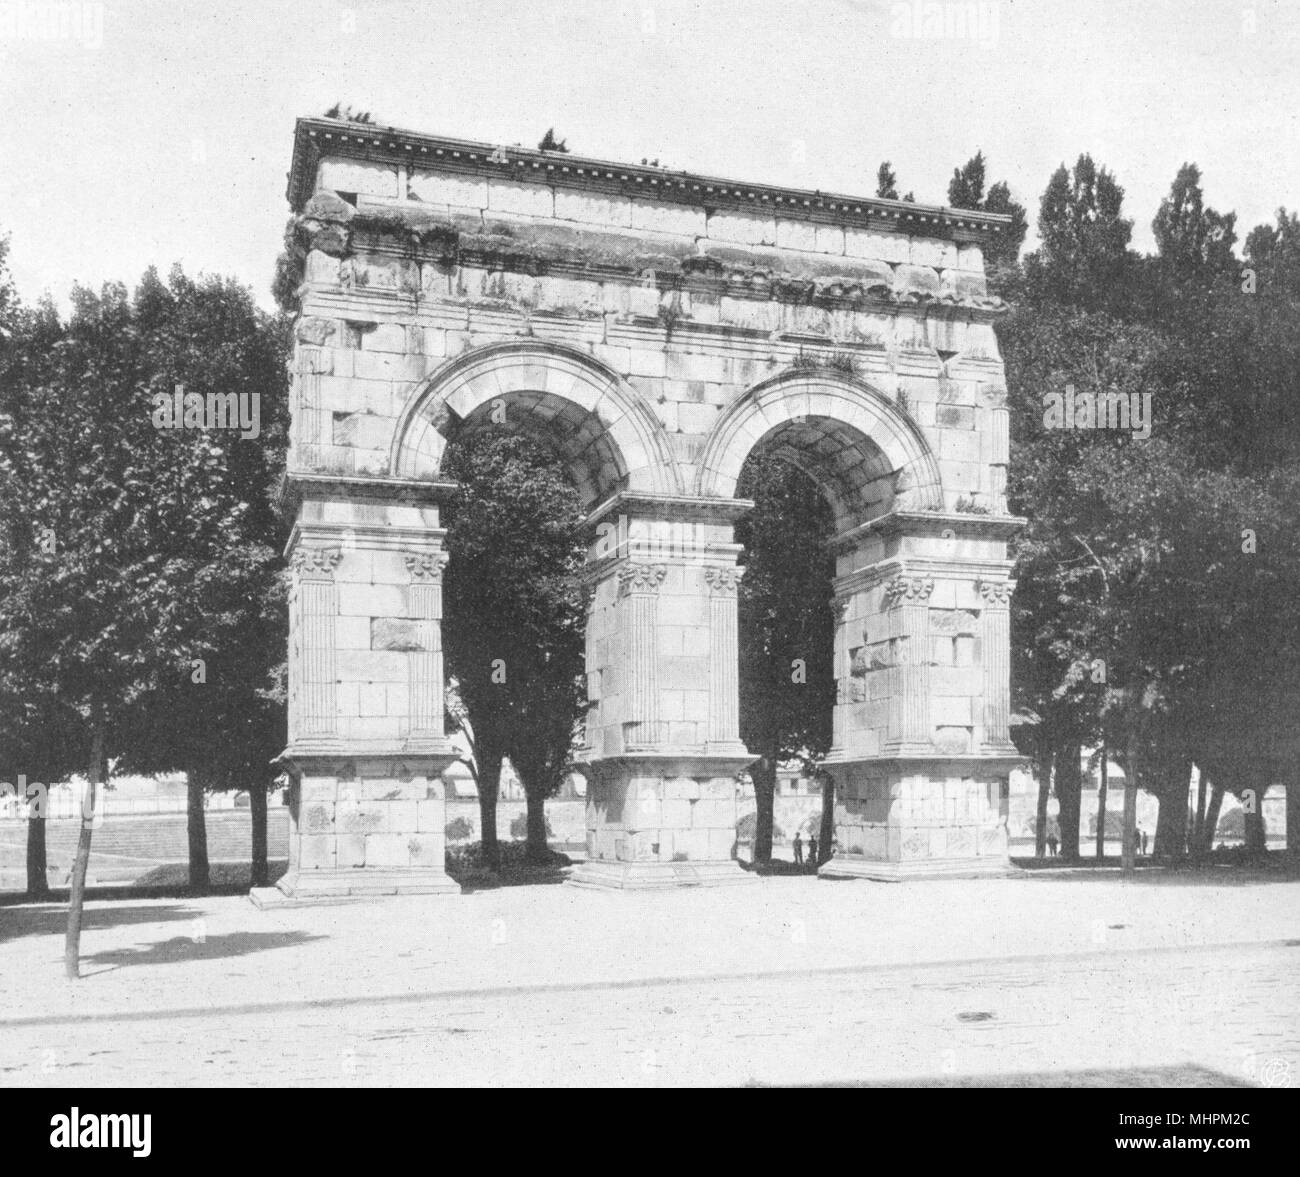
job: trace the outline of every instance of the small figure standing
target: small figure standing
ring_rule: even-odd
[[[801,833],[797,831],[793,841],[793,852],[795,865],[803,865],[803,845]]]
[[[815,869],[819,866],[818,851],[818,838],[814,835],[810,835],[809,842],[809,850],[808,861]]]
[[[1059,842],[1056,832],[1053,830],[1048,833],[1047,840],[1049,854],[1052,858],[1057,856]]]

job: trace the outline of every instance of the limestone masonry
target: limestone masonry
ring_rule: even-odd
[[[443,873],[444,771],[455,755],[443,733],[441,457],[453,429],[510,428],[541,436],[564,460],[589,507],[591,602],[587,639],[588,860],[572,881],[613,888],[747,881],[734,859],[737,774],[753,759],[737,735],[736,522],[750,504],[733,496],[743,462],[758,447],[793,460],[819,482],[836,513],[837,695],[829,770],[835,778],[838,855],[821,873],[885,879],[1006,869],[1008,772],[1018,758],[1009,738],[1009,538],[1023,522],[1006,513],[1008,434],[1004,373],[992,324],[1003,304],[986,292],[981,245],[1006,229],[1001,216],[750,184],[313,118],[298,122],[288,192],[293,214],[287,238],[299,288],[287,494],[298,515],[287,550],[292,569],[290,673],[291,866],[281,888],[294,897],[456,889]]]

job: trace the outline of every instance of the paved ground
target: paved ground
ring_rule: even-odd
[[[0,909],[0,975],[12,981],[0,1020],[0,1084],[430,1083],[667,1084],[935,1081],[1300,1084],[1300,882],[1237,884],[1154,875],[1131,883],[1097,875],[883,885],[772,877],[740,889],[609,895],[555,886],[516,888],[445,899],[403,899],[368,905],[259,912],[242,898],[93,904],[84,938],[85,978],[73,986],[61,980],[61,908]]]

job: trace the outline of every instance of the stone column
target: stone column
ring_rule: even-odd
[[[623,611],[626,673],[624,719],[624,749],[628,751],[656,747],[660,742],[657,631],[658,591],[667,574],[666,566],[630,563],[619,569],[619,594],[624,598]]]
[[[929,599],[934,589],[933,578],[920,576],[904,576],[891,581],[885,589],[885,608],[890,612],[890,635],[894,650],[894,692],[891,702],[889,734],[886,750],[895,754],[932,752],[930,704]]]
[[[444,739],[444,680],[441,635],[442,603],[442,572],[449,557],[443,552],[409,552],[404,555],[404,564],[411,577],[410,594],[410,611],[415,623],[418,650],[412,652],[409,661],[409,675],[411,706],[411,736],[415,739]]]
[[[1010,648],[1009,606],[1014,586],[1010,581],[1000,582],[981,580],[978,585],[983,603],[981,611],[981,633],[983,680],[983,721],[985,750],[997,753],[1016,753],[1009,734],[1010,702]]]
[[[291,619],[297,675],[289,721],[290,740],[310,740],[334,737],[336,731],[335,623],[338,613],[337,591],[334,581],[334,571],[341,558],[341,549],[337,547],[303,546],[294,551],[290,564],[293,579]]]
[[[833,672],[836,683],[836,700],[832,713],[832,740],[830,756],[841,759],[845,751],[847,738],[847,727],[845,707],[853,702],[853,683],[850,650],[850,637],[847,631],[846,622],[852,599],[851,595],[837,596],[832,605],[836,623],[835,627],[833,653]]]
[[[1010,452],[1009,434],[1010,430],[1005,388],[998,385],[984,385],[981,390],[987,407],[988,423],[985,433],[986,457],[989,485],[991,510],[996,515],[1003,515],[1007,512],[1006,492],[1007,474]]]
[[[732,567],[706,567],[704,577],[710,588],[710,701],[709,744],[735,745],[739,741],[738,676],[738,631],[737,592],[743,569]]]

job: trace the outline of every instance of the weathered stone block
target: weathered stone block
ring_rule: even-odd
[[[332,835],[316,834],[304,834],[298,838],[298,866],[300,870],[331,869],[335,866],[335,839]]]
[[[367,867],[405,867],[411,865],[409,844],[412,836],[402,833],[378,833],[365,835],[365,859]]]
[[[365,838],[363,834],[351,833],[346,833],[337,835],[336,842],[337,868],[343,869],[364,867],[366,863],[365,856]]]
[[[490,179],[488,183],[488,208],[496,212],[550,218],[555,215],[554,191],[547,185],[521,184],[502,180]]]
[[[368,649],[389,651],[424,651],[430,649],[431,644],[424,635],[429,623],[406,618],[375,617],[370,619]]]

